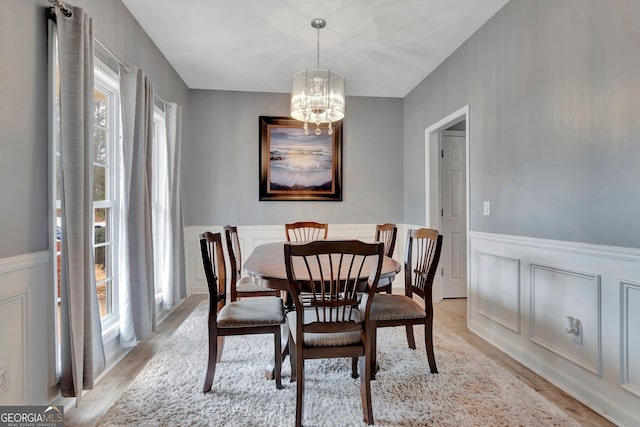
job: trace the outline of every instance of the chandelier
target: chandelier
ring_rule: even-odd
[[[290,113],[291,117],[304,123],[304,134],[308,135],[308,123],[316,123],[315,135],[321,135],[320,125],[328,122],[328,134],[333,134],[332,123],[343,119],[345,108],[344,75],[328,69],[321,69],[319,64],[320,60],[319,50],[320,46],[320,29],[326,27],[326,20],[317,18],[311,21],[311,26],[317,30],[317,63],[315,69],[309,69],[295,73],[293,79]]]

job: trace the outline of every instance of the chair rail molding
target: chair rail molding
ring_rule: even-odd
[[[630,332],[631,326],[640,323],[640,316],[635,308],[640,304],[640,249],[619,247],[472,231],[469,235],[470,251],[470,282],[468,300],[468,328],[538,374],[618,425],[640,425],[640,339]],[[567,316],[580,320],[580,336],[570,333],[566,325]]]

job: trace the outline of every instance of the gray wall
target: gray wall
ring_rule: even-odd
[[[512,0],[404,99],[404,165],[405,173],[404,222],[421,224],[425,222],[424,155],[424,129],[466,104],[470,105],[470,230],[628,247],[640,247],[640,78],[640,6],[638,2],[623,0]],[[491,216],[482,216],[482,200],[491,200]]]
[[[258,201],[259,157],[259,116],[288,116],[289,95],[285,94],[190,90],[189,115],[186,119],[186,142],[183,146],[183,196],[185,225],[221,225],[225,224],[258,225],[281,224],[298,220],[313,220],[332,223],[360,223],[401,222],[403,201],[402,144],[402,99],[348,97],[343,131],[343,202],[306,202]]]
[[[44,250],[48,248],[48,175],[47,38],[47,22],[43,10],[50,5],[47,0],[2,0],[3,11],[0,15],[0,172],[0,258]],[[187,87],[119,0],[76,0],[72,3],[82,7],[94,18],[94,29],[96,37],[121,59],[143,68],[154,82],[156,91],[161,98],[185,105],[188,95]]]

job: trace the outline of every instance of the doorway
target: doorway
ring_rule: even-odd
[[[443,245],[438,272],[435,279],[433,296],[434,302],[447,298],[466,298],[468,294],[469,272],[469,246],[468,242],[469,224],[469,106],[467,105],[427,128],[425,134],[426,223],[428,227],[439,230],[443,237]]]

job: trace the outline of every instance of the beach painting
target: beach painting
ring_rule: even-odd
[[[309,134],[305,136],[302,123],[290,118],[260,116],[260,200],[341,200],[341,143],[342,129],[341,125],[335,127],[333,134],[329,135],[326,125],[322,127],[320,135],[315,135],[315,125],[309,125]]]

